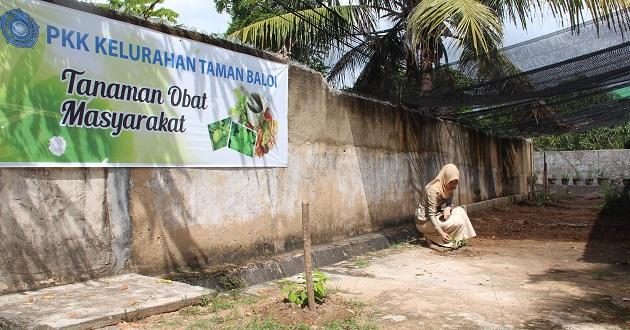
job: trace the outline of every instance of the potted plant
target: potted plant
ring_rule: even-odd
[[[563,185],[568,185],[569,181],[570,181],[570,177],[568,173],[566,173],[562,175],[561,181]]]
[[[576,171],[574,176],[573,179],[573,185],[579,185],[581,183],[582,179],[580,173]]]
[[[599,171],[598,174],[597,182],[599,186],[607,185],[610,181],[610,179],[606,177],[604,171],[602,170],[603,171]]]
[[[585,184],[588,185],[592,185],[594,181],[594,175],[593,171],[588,171],[585,180]]]
[[[554,176],[549,176],[548,179],[547,178],[549,184],[551,185],[555,185],[557,181],[557,178],[552,177]]]

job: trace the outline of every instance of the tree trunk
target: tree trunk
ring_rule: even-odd
[[[420,75],[421,73],[420,82],[420,95],[422,96],[427,95],[431,93],[433,89],[433,81],[432,72],[433,60],[434,56],[428,46],[424,44],[421,50],[420,63]]]

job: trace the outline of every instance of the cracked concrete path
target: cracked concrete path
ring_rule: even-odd
[[[379,322],[386,329],[576,329],[630,329],[630,250],[614,256],[607,255],[604,262],[583,261],[587,244],[578,242],[546,242],[523,240],[477,240],[472,247],[443,255],[416,244],[384,256],[344,262],[322,269],[333,277],[330,284],[350,297],[369,301],[378,312]]]
[[[175,310],[189,305],[197,301],[202,295],[209,294],[211,290],[182,283],[134,274],[127,274],[79,283],[48,288],[40,290],[0,296],[0,329],[61,329],[65,328],[80,329],[91,329],[113,324],[123,321]]]

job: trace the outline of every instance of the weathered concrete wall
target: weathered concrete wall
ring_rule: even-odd
[[[611,178],[630,178],[630,149],[621,149],[619,150],[594,150],[572,151],[545,151],[548,170],[548,174],[556,178],[561,178],[565,173],[572,177],[578,172],[584,179],[589,172],[596,174],[603,170],[605,177]],[[544,169],[543,152],[534,152],[534,167],[541,178]]]
[[[153,274],[172,270],[180,265],[209,266],[277,253],[298,247],[301,241],[300,202],[309,201],[314,244],[330,242],[411,222],[419,191],[448,161],[457,164],[462,172],[456,198],[462,204],[504,196],[526,193],[526,179],[530,165],[529,145],[522,139],[499,139],[458,125],[420,116],[390,105],[330,90],[320,74],[292,65],[289,74],[289,162],[287,168],[245,169],[139,169],[0,169],[0,238],[0,293],[39,287],[130,271]],[[159,26],[159,30],[219,45],[225,42]],[[228,47],[252,54],[259,52],[229,43]],[[104,14],[98,10],[81,4],[69,3],[76,7]],[[131,22],[153,28],[150,24],[127,18]],[[118,14],[104,13],[120,20]]]
[[[315,244],[329,242],[410,222],[419,189],[436,174],[441,166],[449,162],[457,163],[462,172],[462,182],[458,190],[459,203],[465,203],[526,192],[524,180],[527,163],[525,142],[521,140],[501,140],[451,124],[402,111],[389,105],[331,91],[319,74],[292,66],[289,77],[289,168],[265,169],[134,169],[130,170],[130,215],[133,225],[132,261],[137,270],[147,272],[164,272],[182,264],[207,265],[232,261],[247,256],[277,253],[298,247],[301,242],[301,201],[310,201],[313,236]]]

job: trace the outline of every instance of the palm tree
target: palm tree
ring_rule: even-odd
[[[630,4],[630,0],[357,0],[344,6],[337,1],[316,1],[266,0],[283,8],[284,12],[248,25],[230,34],[234,38],[266,50],[304,53],[305,48],[317,54],[327,54],[334,64],[327,75],[328,80],[341,86],[357,76],[354,86],[355,91],[399,97],[411,87],[416,95],[427,95],[435,89],[436,85],[454,83],[435,76],[435,70],[443,62],[448,62],[447,47],[449,42],[461,48],[460,64],[486,79],[491,79],[519,71],[498,51],[502,41],[504,23],[513,23],[527,29],[527,23],[537,11],[542,11],[544,5],[550,6],[553,16],[577,29],[584,12],[588,10],[596,21],[606,21],[624,27],[630,20],[625,9]],[[526,85],[513,87],[526,89]]]

